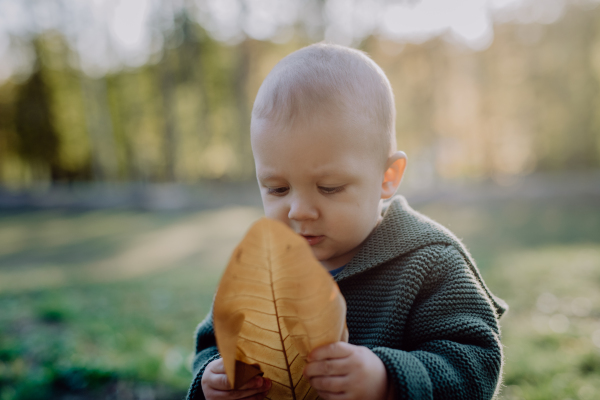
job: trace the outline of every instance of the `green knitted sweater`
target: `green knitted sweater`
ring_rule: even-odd
[[[368,347],[381,359],[394,386],[396,399],[491,399],[499,386],[503,360],[497,319],[507,310],[506,304],[492,294],[485,285],[471,257],[460,241],[444,227],[411,209],[402,196],[396,196],[384,206],[384,218],[351,261],[335,278],[347,303],[347,323],[350,343]],[[204,399],[201,386],[201,378],[207,364],[219,357],[215,342],[212,318],[210,314],[196,330],[196,354],[194,362],[194,378],[188,393],[188,400]]]

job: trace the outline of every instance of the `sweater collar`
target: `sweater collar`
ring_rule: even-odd
[[[361,248],[348,264],[346,268],[336,276],[336,282],[362,272],[419,248],[434,244],[455,244],[452,233],[442,226],[412,209],[403,196],[398,195],[384,203],[382,210],[382,221],[364,241]]]
[[[508,308],[505,302],[492,294],[483,281],[473,259],[460,240],[453,235],[448,229],[412,209],[403,196],[398,195],[385,202],[382,211],[383,220],[366,239],[361,248],[344,269],[335,276],[335,281],[339,282],[396,258],[420,248],[436,244],[453,245],[463,256],[470,268],[489,296],[498,314],[502,315]]]

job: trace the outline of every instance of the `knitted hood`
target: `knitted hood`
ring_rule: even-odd
[[[463,256],[473,273],[480,283],[489,297],[499,317],[508,310],[508,305],[501,299],[492,294],[483,281],[473,259],[460,240],[446,228],[434,221],[412,209],[403,196],[397,195],[385,203],[382,212],[383,220],[364,242],[361,248],[344,269],[334,277],[338,282],[411,252],[427,246],[441,244],[455,247]]]

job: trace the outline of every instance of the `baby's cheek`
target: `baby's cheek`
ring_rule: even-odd
[[[347,252],[360,245],[370,232],[367,221],[354,215],[344,218],[339,224],[337,230],[337,240],[339,244],[344,249],[338,249]]]
[[[356,207],[347,212],[347,217],[343,219],[343,224],[342,228],[346,230],[349,235],[356,236],[362,236],[366,237],[372,230],[376,224],[376,215],[371,212],[365,207]]]

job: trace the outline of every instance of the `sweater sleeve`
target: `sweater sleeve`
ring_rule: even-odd
[[[442,252],[435,266],[424,275],[422,284],[412,306],[404,332],[402,350],[385,347],[376,347],[371,349],[384,363],[395,390],[395,399],[478,399],[492,399],[500,382],[503,355],[497,318],[490,299],[458,250],[449,245]]]
[[[207,316],[197,327],[195,337],[196,342],[195,355],[193,362],[193,379],[187,395],[187,400],[206,400],[201,385],[202,377],[207,365],[214,360],[220,357],[217,349],[213,325],[212,310]]]

